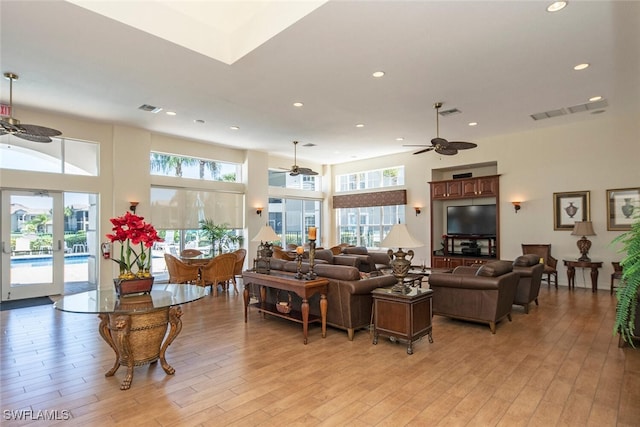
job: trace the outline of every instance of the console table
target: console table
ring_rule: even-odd
[[[182,329],[180,304],[192,302],[206,296],[205,288],[193,285],[175,284],[159,285],[155,284],[150,294],[125,296],[119,297],[114,290],[97,290],[64,296],[54,304],[54,308],[67,312],[97,314],[101,321],[98,328],[100,335],[116,354],[115,364],[104,376],[113,376],[121,365],[127,367],[127,373],[120,387],[121,391],[129,389],[132,383],[134,367],[155,362],[159,360],[164,371],[169,375],[174,375],[175,369],[166,362],[165,353],[168,347],[175,339]]]
[[[568,283],[569,289],[575,289],[575,267],[584,268],[591,268],[591,276],[592,292],[596,293],[597,287],[598,276],[599,274],[598,269],[602,267],[603,262],[597,261],[590,261],[568,260],[563,260],[564,265],[567,267],[567,271]]]
[[[433,343],[432,332],[432,297],[433,291],[430,289],[412,288],[407,293],[395,292],[388,288],[377,288],[372,291],[374,305],[373,310],[374,324],[373,345],[377,344],[379,335],[389,336],[393,340],[403,341],[407,343],[407,354],[413,354],[413,343],[428,334],[429,343]]]
[[[243,294],[244,300],[244,320],[246,324],[250,297],[249,292],[249,285],[254,284],[260,286],[260,301],[254,304],[261,312],[303,324],[303,330],[304,344],[306,345],[308,341],[308,323],[320,321],[322,330],[322,337],[326,338],[326,319],[328,303],[326,297],[329,281],[323,278],[319,278],[312,280],[296,279],[291,275],[278,274],[273,271],[269,274],[258,273],[253,271],[243,271],[243,275],[244,290]],[[302,298],[302,302],[300,312],[291,310],[291,312],[286,314],[278,312],[274,304],[267,303],[266,298],[266,287],[268,287],[295,293]],[[314,316],[310,316],[308,299],[317,293],[320,293],[320,309],[321,317]]]

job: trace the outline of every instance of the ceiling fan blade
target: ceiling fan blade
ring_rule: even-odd
[[[452,147],[459,150],[469,149],[476,148],[477,144],[469,142],[457,141],[451,141],[453,142],[449,142],[449,147]]]
[[[432,145],[430,144],[404,144],[401,146],[406,147],[432,147]]]
[[[31,135],[44,136],[48,136],[48,137],[61,135],[61,132],[55,129],[45,127],[36,125],[26,124],[21,124],[16,127],[22,130],[26,133]]]
[[[454,148],[448,147],[438,147],[434,150],[438,153],[442,155],[453,155],[457,154],[458,150]]]
[[[18,132],[17,133],[13,133],[13,135],[19,138],[30,141],[34,142],[45,143],[52,142],[52,141],[48,136],[34,135],[26,133]]]
[[[318,175],[318,173],[308,168],[300,167],[299,169],[298,167],[298,172],[303,175]]]
[[[426,148],[422,150],[416,151],[418,152],[413,153],[414,155],[419,154],[426,152],[431,151],[435,148],[433,147],[430,147]]]
[[[446,147],[449,143],[446,139],[438,137],[431,139],[431,141],[432,145],[437,146]]]

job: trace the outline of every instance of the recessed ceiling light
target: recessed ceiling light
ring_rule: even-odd
[[[588,101],[593,102],[598,101],[602,99],[602,96],[595,96],[588,99],[590,100]]]
[[[304,104],[301,102],[295,102],[294,101],[293,106],[298,107],[298,108],[303,106]]]
[[[404,138],[402,137],[398,137],[394,140],[399,141],[404,141]]]
[[[601,114],[605,112],[605,110],[594,110],[596,111],[592,111],[591,114]]]
[[[205,122],[204,120],[200,119],[196,119],[195,118],[194,123],[200,124],[204,124]]]
[[[555,1],[548,6],[546,10],[549,12],[555,12],[559,11],[563,9],[567,6],[568,1]]]
[[[177,113],[173,111],[167,111],[166,114],[172,116],[178,115],[177,114]]]
[[[238,130],[240,129],[239,126],[237,126],[233,125],[235,126],[230,126],[230,129],[233,130]]]
[[[385,73],[384,71],[377,71],[373,73],[372,76],[378,78],[382,77],[386,74]]]
[[[574,70],[583,70],[589,67],[590,64],[586,63],[581,63],[583,64],[579,64],[575,66],[574,65]]]
[[[358,128],[363,128],[364,126],[364,124],[361,123],[354,125]]]
[[[467,124],[470,126],[477,126],[478,123],[476,122],[471,122]]]

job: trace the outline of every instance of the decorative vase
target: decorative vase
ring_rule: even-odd
[[[622,212],[625,217],[626,218],[630,218],[633,213],[634,209],[634,207],[631,203],[631,199],[630,198],[626,198],[624,199],[625,203],[621,208]]]
[[[576,213],[577,213],[578,209],[577,207],[573,205],[573,202],[569,202],[569,206],[566,207],[565,210],[567,214],[570,218],[573,218]]]
[[[114,284],[117,295],[122,296],[144,294],[150,293],[154,282],[154,276],[150,277],[128,279],[124,279],[120,278],[114,279]]]

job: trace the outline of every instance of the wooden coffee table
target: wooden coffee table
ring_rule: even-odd
[[[308,341],[308,326],[309,322],[321,322],[322,332],[322,337],[326,338],[326,317],[328,304],[326,297],[329,281],[323,278],[319,278],[312,280],[296,279],[291,275],[279,274],[272,271],[268,274],[257,273],[253,271],[244,271],[243,276],[244,290],[243,294],[244,300],[244,321],[247,322],[247,316],[250,298],[249,293],[249,285],[254,284],[260,286],[260,301],[251,305],[261,312],[303,324],[303,330],[304,344],[306,345]],[[266,302],[266,287],[273,288],[295,293],[302,298],[301,311],[293,310],[289,313],[280,313],[276,308],[275,304],[270,304]],[[320,317],[314,316],[309,314],[309,298],[320,292]]]

